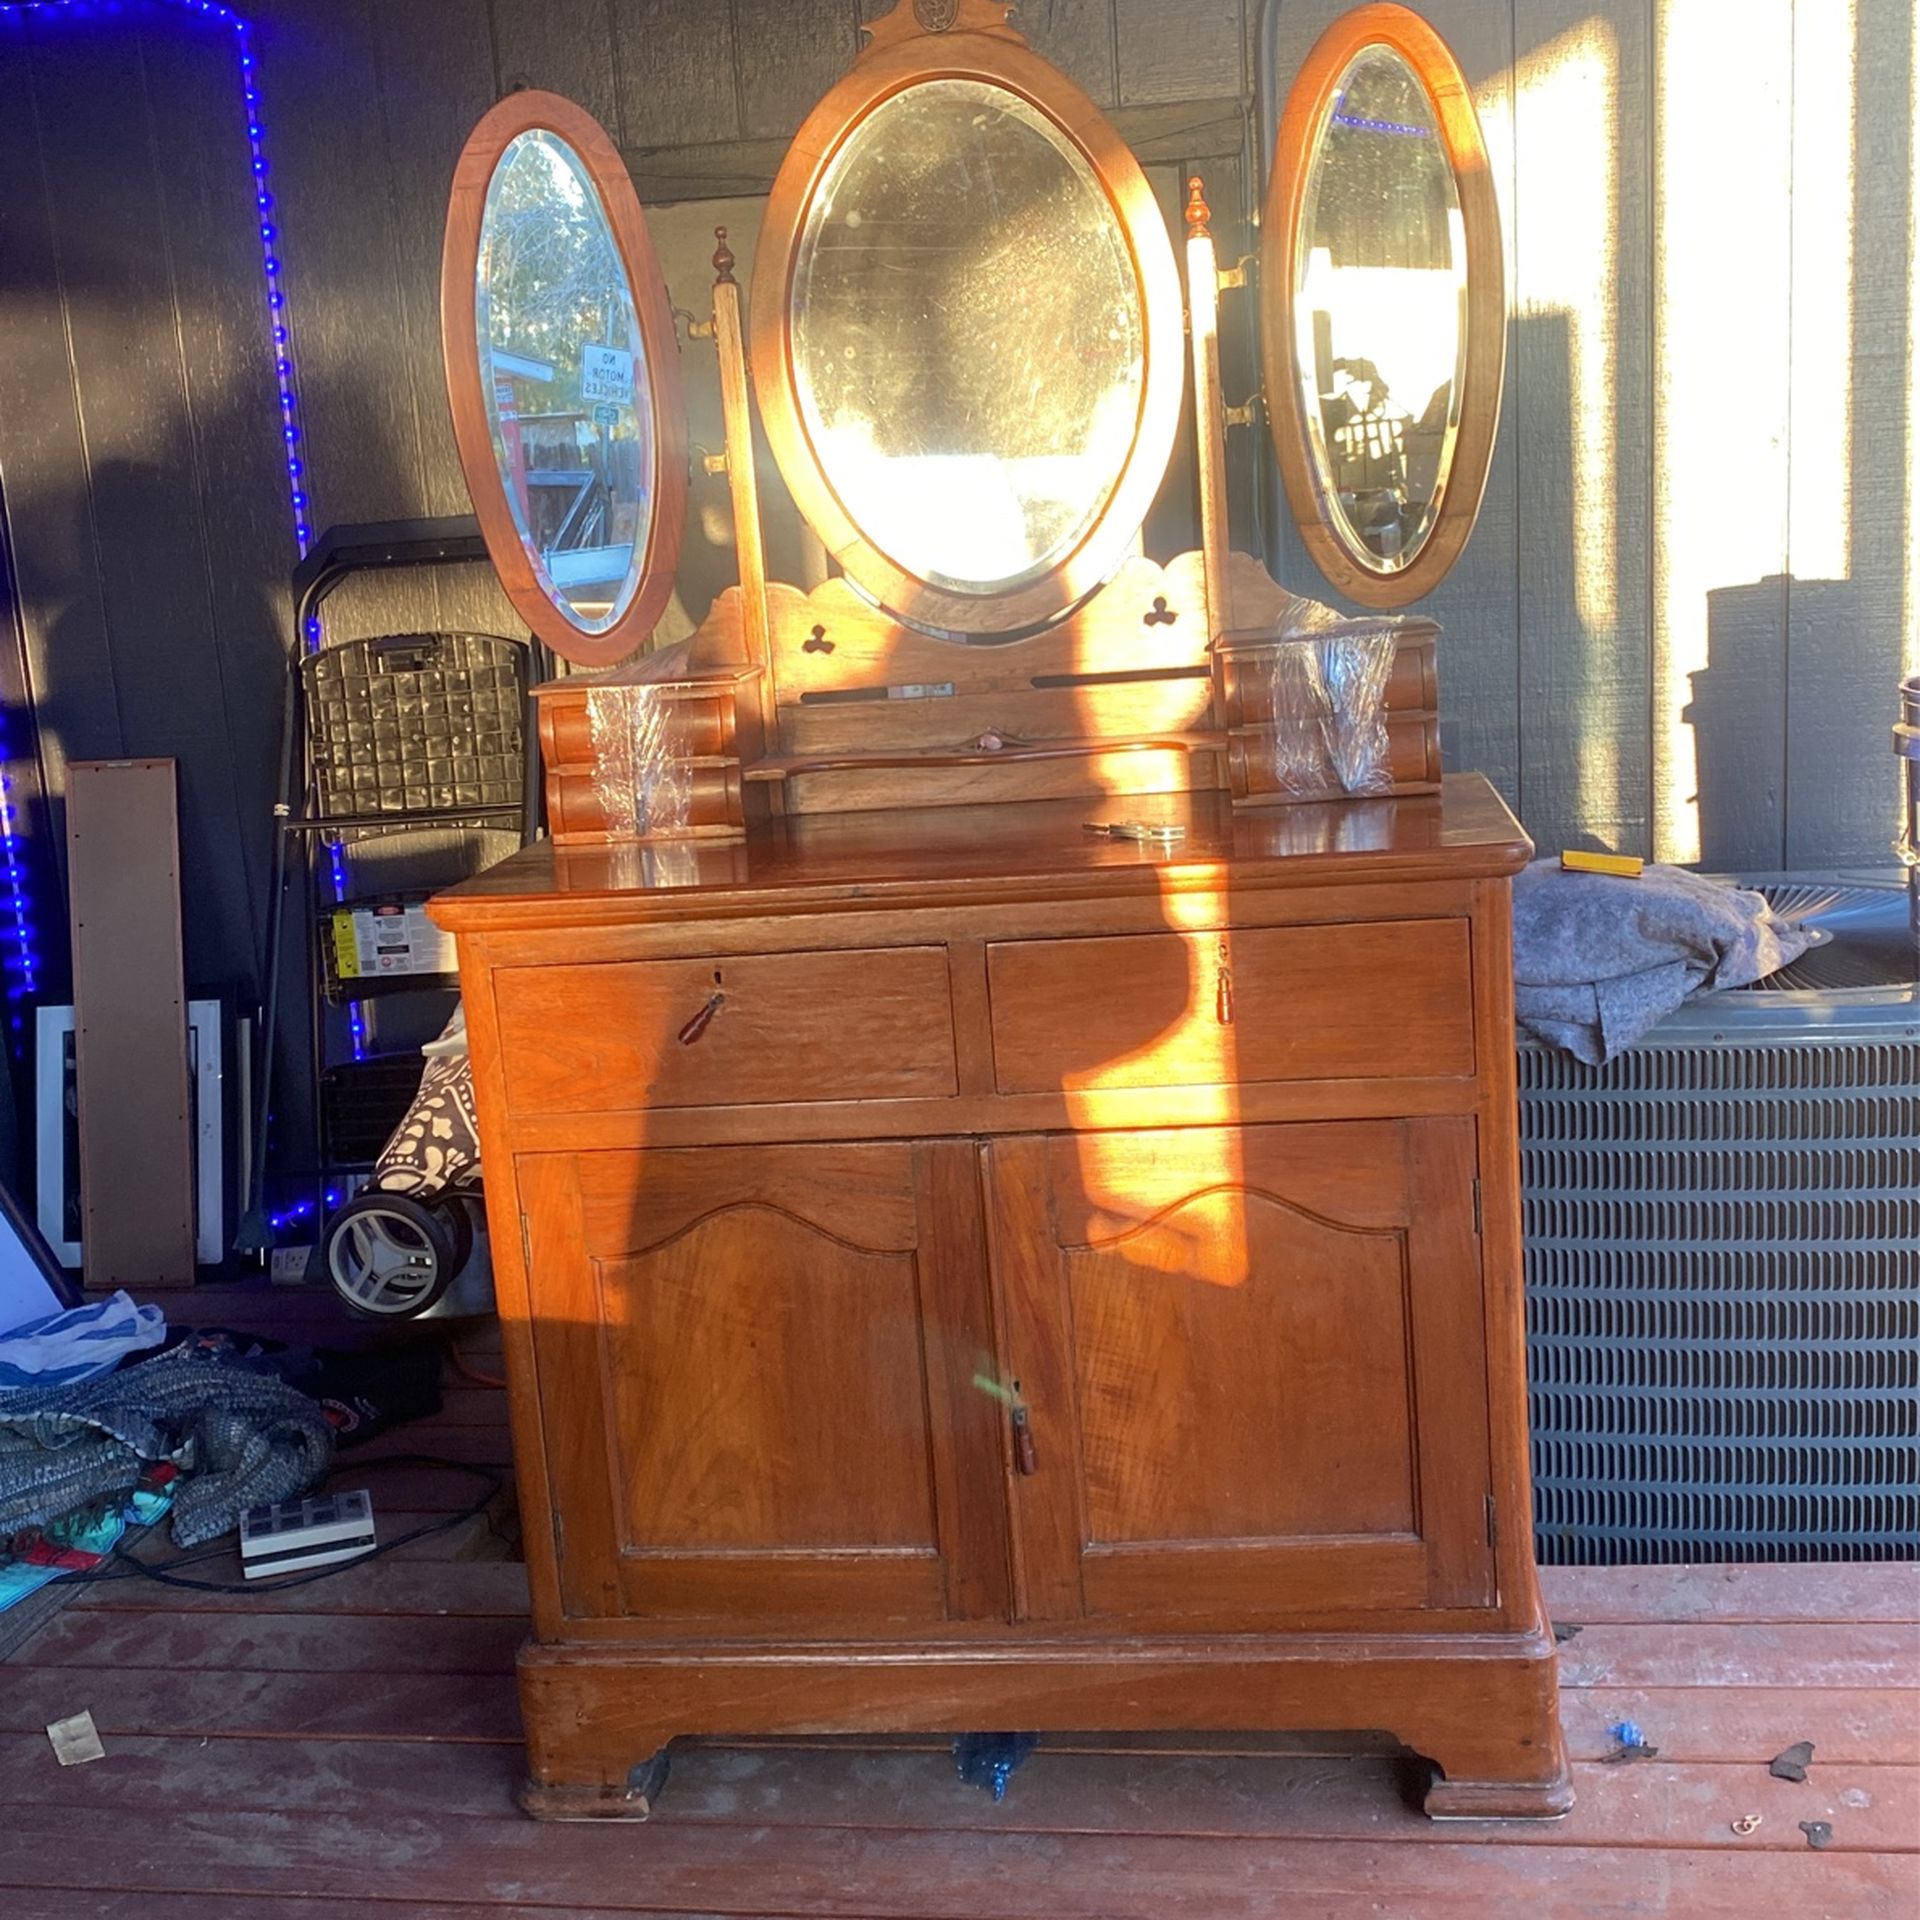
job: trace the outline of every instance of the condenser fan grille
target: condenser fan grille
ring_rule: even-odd
[[[1915,953],[1905,890],[1897,885],[1869,885],[1789,880],[1754,884],[1781,916],[1811,927],[1822,937],[1800,957],[1761,981],[1735,991],[1754,993],[1803,992],[1887,988],[1915,982]]]
[[[1538,1553],[1553,1564],[1920,1557],[1920,1018],[1904,889],[1793,876],[1762,883],[1776,910],[1813,921],[1828,938],[1756,989],[1713,997],[1671,1018],[1632,1051],[1597,1069],[1533,1045],[1521,1048],[1520,1081],[1530,1383]]]

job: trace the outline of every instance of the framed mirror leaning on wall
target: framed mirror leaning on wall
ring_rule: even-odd
[[[1366,607],[1399,607],[1423,597],[1444,578],[1473,531],[1495,440],[1505,352],[1505,286],[1499,218],[1485,146],[1467,83],[1445,42],[1420,16],[1397,4],[1367,4],[1340,17],[1317,42],[1292,87],[1278,131],[1263,224],[1261,339],[1269,421],[1290,507],[1307,550],[1332,586]]]

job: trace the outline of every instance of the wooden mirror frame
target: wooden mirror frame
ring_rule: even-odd
[[[848,74],[823,97],[796,134],[772,188],[758,243],[751,296],[751,356],[755,385],[770,446],[799,509],[850,580],[891,617],[934,632],[1010,636],[1039,628],[1083,602],[1109,579],[1128,553],[1166,473],[1178,430],[1186,374],[1180,276],[1164,219],[1139,163],[1094,102],[1005,23],[1010,8],[993,0],[900,0],[893,13],[863,28],[872,38]],[[1010,91],[1040,113],[1083,158],[1106,194],[1121,228],[1141,292],[1145,378],[1135,435],[1113,492],[1076,546],[1045,575],[999,594],[966,593],[934,585],[905,570],[867,538],[836,495],[800,413],[788,322],[791,292],[808,211],[830,163],[876,108],[914,85],[942,79],[972,79]]]
[[[686,417],[671,302],[631,178],[615,144],[591,114],[561,96],[530,88],[503,98],[476,123],[455,165],[443,246],[440,305],[442,347],[454,436],[468,491],[494,568],[514,608],[539,640],[576,666],[603,667],[620,662],[645,644],[672,595],[686,519],[688,490]],[[540,585],[513,514],[493,451],[475,327],[475,284],[486,194],[501,156],[515,139],[532,131],[551,131],[577,154],[601,203],[632,292],[646,365],[654,455],[647,539],[633,596],[622,616],[601,633],[587,633],[570,621]]]
[[[1370,608],[1402,607],[1432,591],[1449,572],[1472,532],[1482,498],[1497,433],[1506,346],[1506,294],[1499,214],[1485,144],[1466,80],[1446,43],[1426,21],[1402,5],[1376,0],[1340,16],[1317,40],[1294,82],[1280,122],[1263,216],[1261,352],[1270,429],[1292,514],[1307,550],[1326,579],[1345,596]],[[1384,46],[1406,61],[1434,103],[1442,147],[1455,175],[1465,235],[1467,286],[1467,336],[1458,431],[1435,523],[1411,563],[1388,573],[1366,564],[1342,535],[1313,459],[1295,359],[1295,271],[1300,224],[1312,159],[1340,78],[1358,53],[1373,45]]]

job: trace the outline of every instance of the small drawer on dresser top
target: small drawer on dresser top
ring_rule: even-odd
[[[538,1115],[675,1107],[950,1096],[957,1090],[947,955],[943,947],[910,947],[501,968],[494,977],[501,1050],[509,1098],[516,1112]]]
[[[1438,919],[1013,942],[992,945],[988,957],[996,1086],[1004,1093],[1281,1081],[1468,1076],[1475,1070],[1468,922]]]

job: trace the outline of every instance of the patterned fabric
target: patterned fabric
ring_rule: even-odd
[[[473,1102],[470,1056],[464,1051],[429,1055],[419,1092],[377,1162],[369,1185],[377,1190],[427,1199],[447,1190],[476,1184],[480,1176],[480,1149]]]
[[[0,1534],[54,1520],[79,1508],[134,1491],[148,1462],[170,1461],[181,1469],[171,1534],[185,1548],[235,1530],[246,1507],[292,1498],[323,1478],[333,1458],[333,1429],[319,1404],[282,1381],[182,1345],[102,1378],[48,1388],[22,1388],[0,1398]]]

